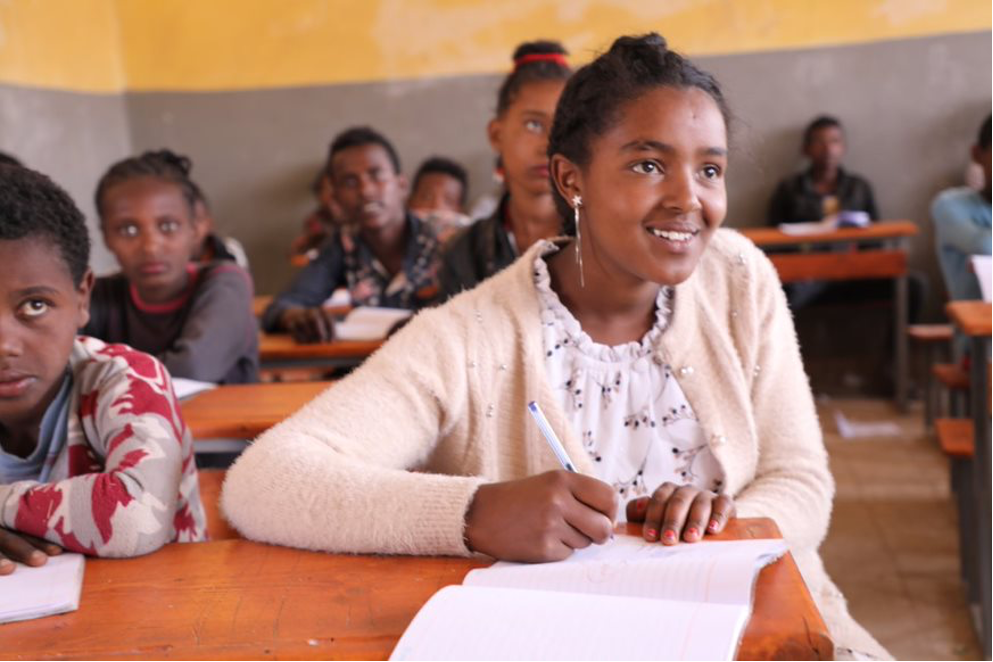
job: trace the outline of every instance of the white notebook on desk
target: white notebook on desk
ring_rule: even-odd
[[[210,382],[189,379],[185,378],[173,377],[172,380],[174,391],[178,399],[183,400],[205,391],[217,388],[217,384]]]
[[[392,328],[399,322],[408,318],[413,314],[411,310],[377,307],[358,307],[349,312],[343,321],[336,324],[334,328],[335,338],[342,340],[371,340],[384,339]]]
[[[84,558],[81,554],[64,553],[48,558],[44,566],[32,567],[18,564],[13,574],[0,576],[0,623],[32,619],[76,610],[79,604],[84,568]]]
[[[984,302],[991,303],[991,290],[993,290],[991,286],[991,277],[993,277],[993,264],[989,255],[973,255],[970,260],[972,268],[980,285],[981,294]]]
[[[751,613],[753,586],[759,570],[788,551],[783,540],[756,540],[683,544],[671,547],[646,543],[635,536],[619,536],[607,544],[582,550],[566,561],[544,564],[497,563],[490,568],[470,571],[462,585],[443,588],[420,610],[392,652],[391,660],[582,660],[613,659],[636,660],[689,660],[732,659]]]

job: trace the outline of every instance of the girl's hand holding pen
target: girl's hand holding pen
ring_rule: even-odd
[[[686,542],[696,542],[702,539],[705,533],[714,534],[722,531],[730,518],[735,517],[735,505],[731,497],[686,485],[680,486],[666,481],[650,496],[629,501],[626,507],[627,520],[631,522],[643,522],[643,537],[652,542],[661,540],[662,544],[676,544],[681,539]]]

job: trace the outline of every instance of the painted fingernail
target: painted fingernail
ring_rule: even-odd
[[[672,530],[666,530],[663,535],[664,535],[664,539],[668,542],[674,542],[676,539],[676,533]]]
[[[654,539],[658,536],[658,531],[654,529],[648,529],[646,533],[647,537],[650,539]]]
[[[695,527],[691,527],[686,530],[686,537],[690,539],[697,538],[699,535],[699,530]]]
[[[709,524],[708,525],[708,529],[711,531],[716,531],[718,528],[719,524],[717,520],[711,520]]]

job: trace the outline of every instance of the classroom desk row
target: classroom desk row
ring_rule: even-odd
[[[468,570],[489,565],[485,558],[405,557],[327,554],[266,545],[238,538],[191,544],[171,544],[150,555],[133,559],[87,560],[79,610],[66,614],[0,626],[0,656],[20,659],[386,659],[419,608],[440,588],[461,582]],[[737,659],[833,659],[833,643],[790,554],[761,570],[755,589],[754,610],[738,650]],[[772,519],[734,520],[718,539],[772,538],[781,536]]]
[[[287,418],[332,385],[333,381],[313,381],[309,382],[267,383],[236,385],[224,385],[195,395],[180,402],[182,413],[200,452],[211,450],[210,440],[250,440]]]
[[[954,301],[946,305],[946,311],[953,324],[970,340],[970,394],[973,431],[973,449],[970,480],[964,482],[972,493],[964,495],[972,507],[961,510],[960,517],[973,519],[960,521],[959,525],[967,535],[962,538],[969,545],[976,545],[975,554],[963,554],[963,563],[972,563],[974,568],[963,568],[966,577],[976,584],[969,590],[978,594],[979,608],[978,629],[985,659],[989,659],[993,650],[991,646],[991,539],[993,532],[991,517],[991,468],[991,397],[989,376],[991,333],[993,329],[993,306],[981,301]]]
[[[814,234],[791,235],[774,228],[745,228],[740,232],[764,250],[789,249],[797,252],[769,255],[783,283],[811,280],[833,281],[871,279],[888,279],[894,282],[894,345],[896,349],[895,401],[901,410],[906,409],[908,372],[907,301],[907,268],[909,239],[918,233],[917,225],[909,221],[878,221],[865,228],[846,228]],[[353,366],[365,359],[381,345],[383,341],[338,341],[316,344],[297,344],[288,334],[260,334],[260,361],[263,369],[276,370],[291,368],[327,368]],[[272,299],[270,295],[259,295],[253,302],[256,315],[260,315]],[[843,244],[853,249],[843,252],[823,252],[822,248]],[[347,306],[335,310],[342,315],[348,312]]]
[[[896,372],[894,397],[898,408],[905,412],[907,404],[909,355],[907,328],[908,308],[908,287],[907,283],[909,240],[919,232],[914,222],[904,220],[877,221],[864,228],[845,228],[813,234],[799,235],[788,234],[774,228],[747,228],[739,231],[762,249],[789,249],[797,252],[774,254],[769,256],[783,283],[813,280],[832,281],[885,279],[894,282],[894,300],[893,330]],[[844,243],[850,250],[843,252],[822,252],[823,248]]]

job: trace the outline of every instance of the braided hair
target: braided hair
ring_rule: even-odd
[[[138,156],[125,159],[112,165],[99,181],[95,195],[95,202],[98,213],[104,215],[104,201],[107,191],[114,186],[133,179],[144,177],[150,177],[174,184],[179,187],[192,216],[196,215],[196,207],[198,203],[206,208],[208,203],[202,190],[190,177],[192,162],[190,158],[163,148],[159,150],[145,152]]]
[[[572,72],[567,61],[568,52],[558,41],[540,40],[520,44],[513,53],[514,68],[506,77],[499,88],[496,112],[497,116],[502,116],[517,97],[522,87],[533,82],[551,80],[567,80]]]

